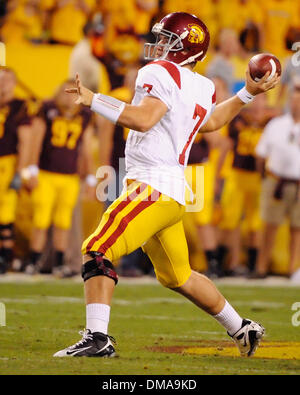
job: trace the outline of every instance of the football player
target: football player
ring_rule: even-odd
[[[118,279],[112,262],[141,246],[152,261],[157,278],[161,284],[183,295],[216,319],[236,342],[242,355],[251,356],[255,351],[264,333],[264,328],[258,323],[241,317],[206,276],[191,270],[188,257],[188,250],[182,222],[182,217],[185,211],[185,185],[184,170],[187,163],[191,146],[198,132],[205,133],[217,130],[234,118],[247,102],[252,101],[255,95],[273,88],[280,81],[277,74],[270,80],[268,72],[260,82],[254,82],[247,71],[246,86],[235,96],[215,106],[216,97],[214,84],[211,80],[193,72],[193,67],[206,56],[210,38],[206,25],[194,15],[180,12],[169,14],[153,27],[152,31],[157,37],[156,44],[145,43],[145,58],[153,61],[140,69],[137,77],[135,95],[131,105],[101,94],[95,94],[81,85],[78,74],[76,79],[77,87],[66,92],[78,94],[77,104],[82,104],[114,122],[131,129],[126,144],[125,154],[127,175],[124,180],[124,191],[105,212],[97,230],[84,241],[82,249],[83,257],[82,276],[85,283],[85,292],[87,316],[86,329],[81,340],[72,346],[57,352],[54,356],[115,356],[115,349],[107,333],[112,295]]]
[[[93,128],[91,124],[91,117],[92,113],[89,109],[76,106],[73,99],[65,94],[64,90],[74,86],[74,81],[66,81],[59,89],[53,100],[44,102],[33,122],[33,127],[35,131],[35,142],[32,154],[32,162],[36,160],[34,173],[28,174],[28,182],[32,187],[33,221],[33,229],[30,244],[30,255],[23,268],[27,274],[33,274],[39,271],[39,262],[47,240],[47,231],[52,223],[54,226],[53,241],[55,252],[55,268],[63,267],[64,256],[67,246],[73,211],[78,198],[79,190],[78,158],[81,151],[84,156],[88,174],[86,178],[87,188],[95,194],[96,179],[93,174],[93,164],[90,149]]]
[[[17,191],[21,185],[21,179],[20,175],[29,162],[31,148],[30,143],[31,123],[28,115],[27,106],[25,101],[14,97],[14,92],[17,82],[16,76],[13,70],[6,68],[0,69],[0,174],[1,178],[0,187],[0,274],[4,274],[13,258],[14,235],[13,226],[15,220],[17,199]]]
[[[219,249],[221,263],[224,259],[228,248],[230,249],[230,261],[226,271],[229,274],[234,275],[238,268],[240,256],[239,232],[237,232],[241,222],[243,213],[246,222],[248,233],[248,254],[247,267],[249,272],[253,272],[256,262],[260,240],[260,233],[262,225],[260,214],[261,175],[256,170],[256,160],[255,149],[263,131],[264,127],[271,117],[270,111],[267,106],[266,99],[266,95],[259,95],[250,106],[246,108],[230,123],[228,136],[232,143],[233,153],[233,162],[231,171],[226,179],[221,199],[222,218],[219,226],[222,231],[221,236],[222,242]]]

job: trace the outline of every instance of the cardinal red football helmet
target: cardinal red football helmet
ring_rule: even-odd
[[[210,34],[205,24],[197,17],[188,13],[180,12],[175,12],[167,15],[159,22],[154,25],[151,32],[156,36],[156,41],[154,44],[150,43],[146,43],[144,49],[144,56],[146,60],[161,59],[165,59],[176,63],[182,66],[189,63],[203,60],[207,52],[210,40]]]

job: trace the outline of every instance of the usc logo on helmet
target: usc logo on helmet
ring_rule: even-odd
[[[189,41],[192,43],[199,44],[203,42],[204,42],[205,36],[205,34],[203,30],[199,25],[193,24],[189,24],[188,27],[190,28],[190,32],[188,37],[188,41]]]

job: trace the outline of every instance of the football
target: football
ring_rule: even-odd
[[[279,77],[282,71],[281,64],[278,58],[271,54],[267,53],[262,53],[264,54],[259,54],[254,56],[250,59],[249,64],[250,74],[253,80],[257,82],[269,71],[271,73],[268,79],[269,80],[275,75],[276,71]]]

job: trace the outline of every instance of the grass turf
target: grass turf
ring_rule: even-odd
[[[227,374],[300,374],[300,348],[295,345],[300,342],[300,326],[296,327],[292,325],[292,303],[300,302],[299,288],[228,286],[219,287],[227,299],[233,304],[243,317],[249,317],[262,323],[268,329],[264,344],[271,342],[291,342],[290,346],[294,353],[293,359],[287,359],[284,353],[275,359],[272,353],[272,346],[268,350],[268,358],[240,358],[235,350],[235,356],[222,355],[222,347],[232,346],[232,342],[219,324],[213,319],[180,296],[158,285],[125,285],[121,283],[116,287],[112,309],[109,331],[117,340],[117,351],[120,357],[111,359],[85,358],[52,358],[53,353],[81,339],[77,332],[83,329],[85,322],[85,311],[82,285],[68,281],[53,281],[45,283],[21,284],[5,283],[0,284],[0,301],[6,304],[7,327],[0,327],[0,374],[76,374],[113,374],[138,375],[142,374],[177,375]],[[207,353],[200,348],[200,355],[190,353],[185,350],[199,346],[204,347],[209,346],[211,351]]]

